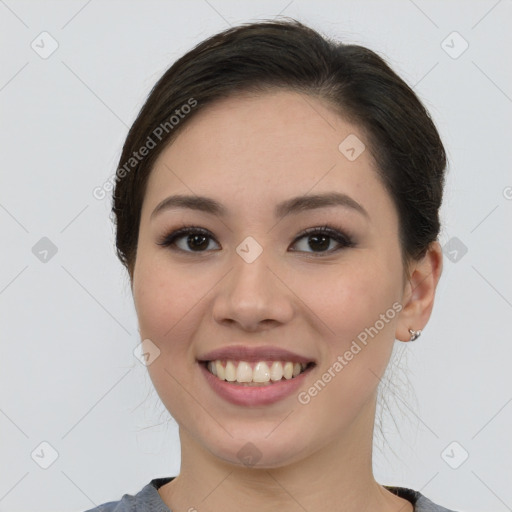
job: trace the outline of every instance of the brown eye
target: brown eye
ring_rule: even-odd
[[[300,252],[310,252],[305,249],[311,249],[313,254],[319,254],[324,253],[331,254],[345,248],[356,246],[351,237],[348,236],[336,229],[328,226],[323,226],[318,228],[310,228],[302,233],[294,242],[294,246],[300,241],[304,239],[306,242],[304,249]],[[339,246],[333,249],[328,249],[333,241]]]
[[[165,237],[157,243],[162,246],[167,247],[185,252],[205,252],[208,248],[210,240],[214,240],[210,232],[202,228],[186,227],[173,232],[165,236]]]

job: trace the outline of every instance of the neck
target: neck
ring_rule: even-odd
[[[294,462],[278,467],[260,468],[235,465],[220,459],[203,448],[184,430],[180,428],[180,437],[182,449],[181,471],[178,477],[159,489],[162,499],[173,512],[196,510],[202,512],[239,512],[241,503],[246,512],[269,512],[278,509],[282,512],[295,512],[302,509],[311,512],[339,511],[350,512],[372,511],[393,512],[413,512],[413,507],[409,502],[392,494],[374,480],[372,468],[372,444],[375,407],[374,402],[365,414],[360,415],[342,436],[336,437],[313,453]]]

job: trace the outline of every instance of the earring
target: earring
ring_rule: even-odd
[[[414,331],[416,330],[409,329],[409,332],[411,335],[410,341],[414,341],[420,336],[422,331],[420,330]]]

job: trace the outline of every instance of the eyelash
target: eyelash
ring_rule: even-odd
[[[298,251],[293,252],[305,252],[314,255],[314,257],[320,257],[324,255],[331,255],[345,248],[351,248],[357,246],[352,237],[348,235],[331,225],[324,225],[319,227],[309,228],[300,233],[294,240],[292,245],[294,245],[303,238],[321,234],[338,242],[341,246],[333,250],[322,251],[318,252]],[[185,236],[193,234],[198,234],[212,239],[217,242],[210,231],[200,227],[186,225],[165,235],[157,242],[158,245],[169,248],[172,250],[190,254],[202,254],[210,251],[186,251],[177,247],[172,247],[176,241]]]

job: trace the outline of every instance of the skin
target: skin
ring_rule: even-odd
[[[226,98],[198,113],[156,161],[144,198],[132,289],[142,339],[150,339],[161,352],[147,370],[162,401],[179,425],[182,458],[180,476],[158,490],[165,504],[175,512],[196,508],[199,512],[239,510],[242,502],[246,511],[271,511],[370,510],[410,512],[413,504],[392,494],[375,481],[372,471],[372,441],[378,383],[387,367],[395,339],[409,341],[409,329],[423,329],[429,320],[442,267],[442,252],[438,242],[432,243],[424,259],[412,263],[408,280],[404,280],[398,235],[398,216],[392,201],[376,174],[374,161],[368,149],[351,162],[337,148],[350,133],[364,141],[362,130],[342,119],[320,100],[289,91]],[[299,404],[296,393],[270,406],[246,407],[227,403],[208,386],[195,359],[210,350],[235,344],[277,345],[318,361],[300,390],[307,390],[350,346],[359,333],[376,322],[396,301],[404,308],[306,405]],[[336,206],[274,218],[274,204],[294,196],[334,191],[346,193],[366,209],[368,218],[352,209]],[[230,213],[226,218],[187,209],[166,210],[150,220],[150,214],[161,200],[178,193],[210,196],[223,204]],[[328,223],[354,235],[356,246],[333,251],[339,244],[331,238],[326,253],[306,237],[295,241],[302,230]],[[159,239],[184,224],[205,228],[213,234],[199,251],[187,244],[186,235],[177,242],[182,252],[158,245]],[[238,255],[235,248],[248,236],[253,236],[264,250],[250,265]],[[236,454],[249,441],[257,447],[261,457],[256,466],[246,467]]]

